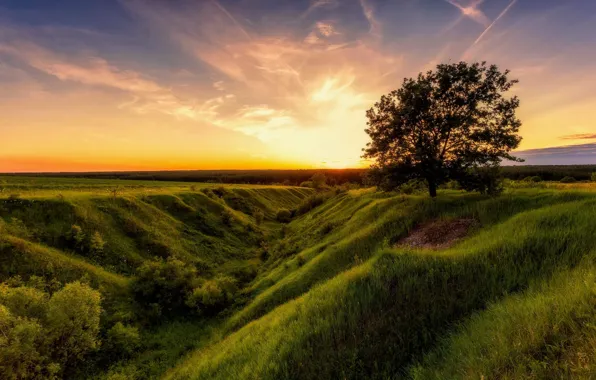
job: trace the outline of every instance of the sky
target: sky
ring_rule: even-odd
[[[365,113],[381,96],[400,86],[403,80],[442,63],[465,61],[487,61],[507,70],[521,82],[512,91],[522,99],[518,114],[523,123],[518,155],[529,164],[561,164],[596,163],[596,11],[595,0],[136,0],[0,0],[0,172],[201,169],[333,168],[366,166],[361,150],[367,142]]]

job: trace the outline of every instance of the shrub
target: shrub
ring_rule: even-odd
[[[221,214],[221,218],[222,224],[224,224],[226,226],[231,226],[232,222],[233,218],[234,219],[233,215],[228,209],[224,209]]]
[[[95,231],[91,237],[90,242],[90,251],[95,255],[100,255],[102,254],[104,250],[105,242],[99,232]]]
[[[86,236],[81,227],[75,224],[71,226],[71,229],[68,236],[69,238],[73,243],[75,248],[82,250],[84,247]]]
[[[277,221],[281,222],[282,223],[289,223],[291,219],[291,213],[289,210],[285,209],[281,209],[277,212],[276,217]]]
[[[185,303],[187,295],[191,293],[198,281],[197,271],[194,267],[170,256],[167,260],[147,261],[137,269],[137,275],[131,283],[131,288],[138,303],[148,308],[152,311],[148,317],[159,317],[163,315],[171,316],[186,311],[187,307]]]
[[[559,181],[562,183],[575,183],[576,181],[577,180],[573,177],[569,176],[565,176]]]
[[[82,283],[74,282],[67,285],[52,296],[48,303],[47,320],[47,333],[46,337],[50,343],[53,355],[59,362],[64,363],[82,359],[86,353],[96,348],[98,343],[97,337],[99,326],[101,309],[100,305],[101,297],[99,292]]]
[[[205,280],[201,286],[194,289],[185,302],[189,307],[194,308],[199,314],[214,314],[222,310],[233,302],[234,297],[238,290],[236,284],[235,280],[227,276],[221,276],[211,280]]]
[[[15,316],[6,306],[0,304],[0,330],[2,338],[0,338],[0,378],[9,379],[44,378],[42,364],[47,358],[41,355],[40,350],[43,344],[43,330],[41,325],[36,320],[32,320]],[[48,370],[49,379],[60,370],[52,365]]]
[[[264,212],[260,209],[255,209],[253,216],[255,220],[255,222],[258,226],[261,225],[264,219]]]
[[[217,197],[222,198],[228,193],[227,189],[225,187],[221,186],[218,187],[211,190]]]
[[[592,172],[591,177],[591,181],[596,182],[596,172]]]
[[[304,181],[300,183],[300,187],[306,187],[313,188],[314,186],[312,181]]]
[[[40,290],[30,287],[25,286],[11,287],[6,283],[0,284],[0,304],[4,305],[10,309],[12,314],[17,317],[22,317],[40,319],[44,318],[46,314],[48,298],[47,294]]]
[[[129,356],[137,350],[140,344],[140,336],[137,328],[135,327],[126,326],[120,322],[117,322],[107,333],[107,341],[105,346],[105,350],[110,353],[110,356],[124,355]]]
[[[306,261],[304,257],[302,255],[298,255],[296,258],[297,262],[297,265],[300,267],[304,265]]]

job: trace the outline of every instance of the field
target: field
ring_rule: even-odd
[[[316,173],[324,173],[331,184],[357,183],[362,184],[366,169],[302,169],[300,170],[203,170],[169,171],[110,172],[51,173],[36,173],[26,174],[30,177],[36,177],[56,179],[63,178],[74,180],[78,187],[77,179],[98,179],[107,184],[112,180],[131,180],[144,181],[155,184],[151,181],[168,181],[241,184],[284,184],[297,186],[311,178]],[[590,180],[592,172],[596,172],[596,165],[543,165],[539,166],[525,165],[502,166],[502,175],[506,178],[514,180],[521,180],[527,177],[538,176],[547,181],[558,181],[567,176],[574,177],[577,181]],[[17,176],[23,175],[13,174]]]
[[[50,379],[49,371],[38,368],[60,362],[59,376],[74,379],[336,379],[521,379],[596,378],[596,187],[590,183],[510,182],[504,193],[496,198],[444,188],[434,200],[425,195],[378,192],[371,188],[337,187],[316,190],[304,187],[101,179],[0,176],[0,282],[0,331],[7,332],[2,303],[16,316],[9,321],[23,331],[36,316],[33,309],[20,310],[8,295],[17,293],[33,305],[33,288],[42,289],[50,298],[47,315],[38,322],[52,333],[52,302],[66,283],[82,283],[101,294],[101,310],[96,335],[83,353],[76,338],[68,343],[80,349],[75,355],[58,356],[51,342],[40,343],[23,333],[0,341],[0,375],[18,373]],[[40,356],[38,364],[23,369],[24,351]],[[461,231],[456,237],[443,233],[456,227]]]

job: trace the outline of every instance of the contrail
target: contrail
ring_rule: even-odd
[[[475,45],[488,33],[498,20],[502,18],[517,1],[518,0],[512,0],[510,3],[498,16],[481,34],[472,45],[473,46]]]
[[[236,19],[216,0],[212,0],[212,3],[222,11],[235,25],[247,38],[248,40],[252,40],[251,36],[248,33]]]

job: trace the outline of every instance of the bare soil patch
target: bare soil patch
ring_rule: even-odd
[[[445,249],[452,246],[467,235],[473,227],[479,224],[475,219],[463,219],[437,220],[420,225],[413,229],[408,236],[398,241],[397,246],[405,246],[415,248],[438,249]]]

